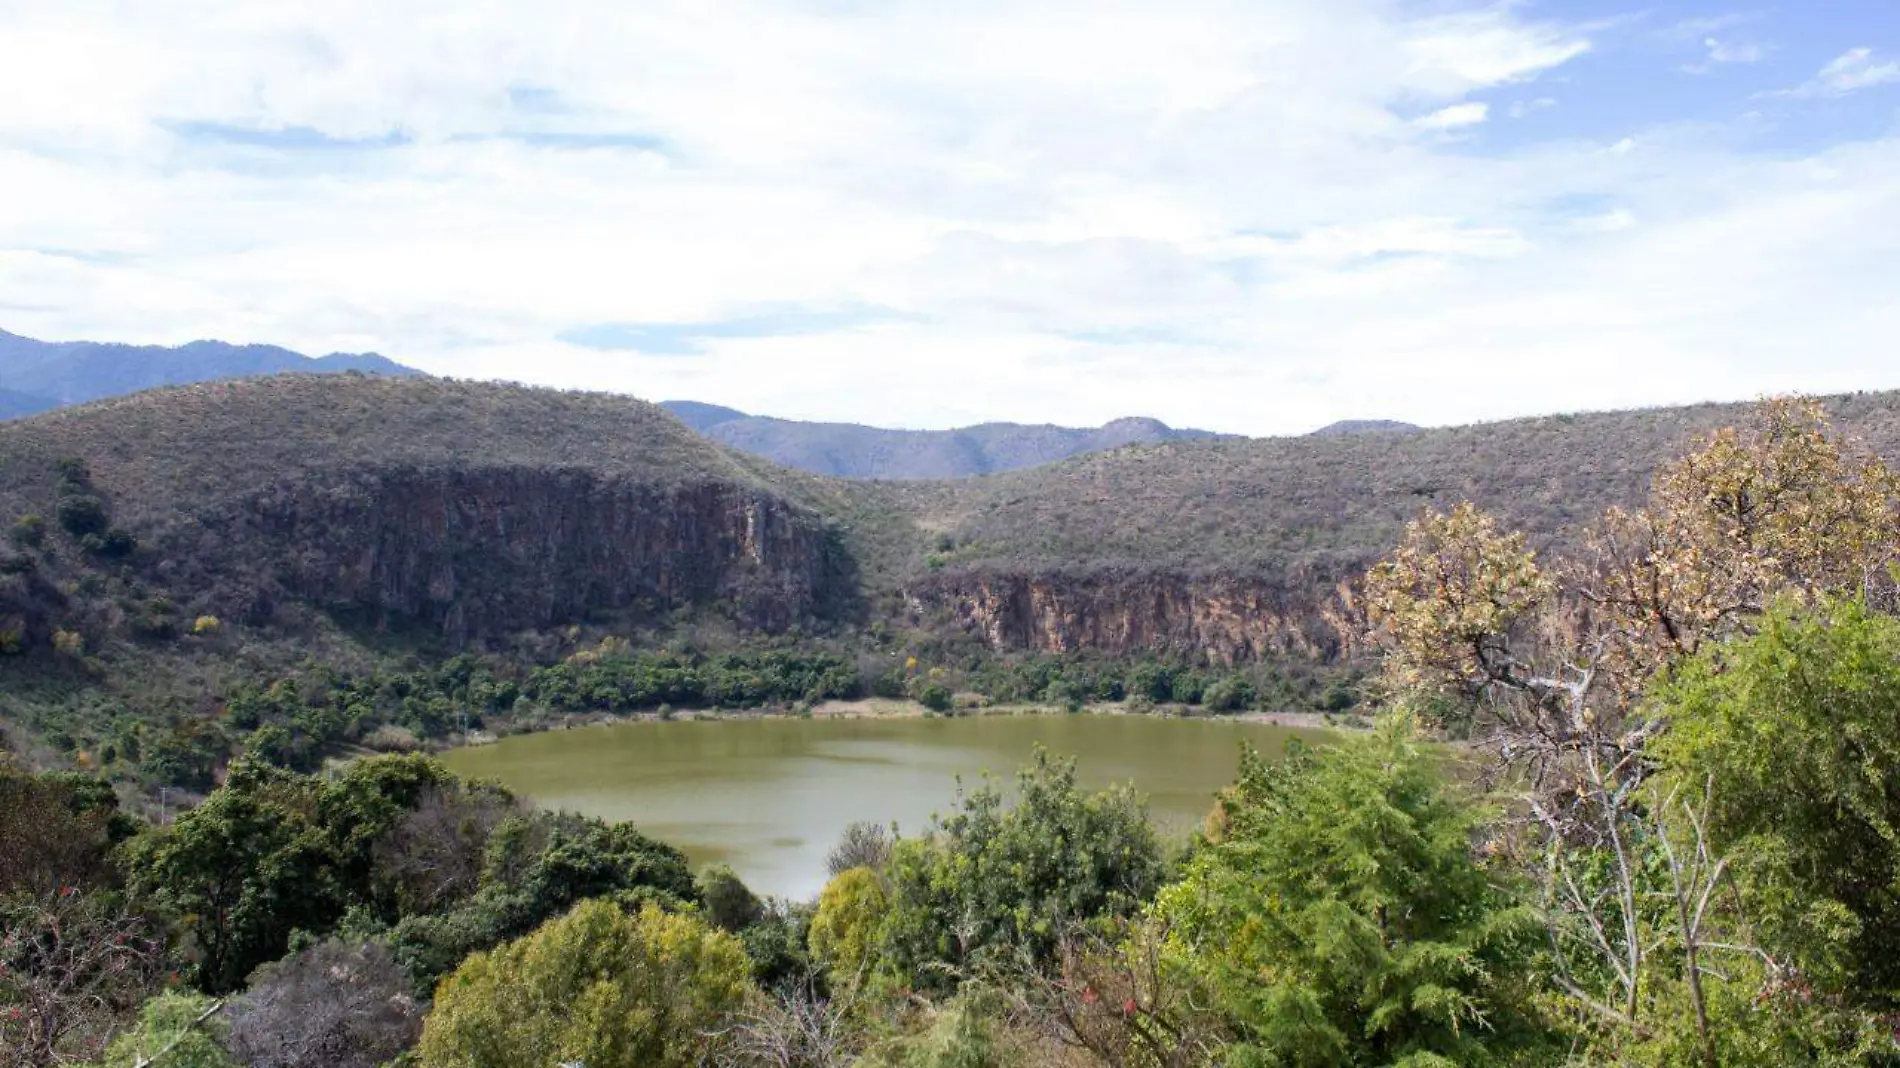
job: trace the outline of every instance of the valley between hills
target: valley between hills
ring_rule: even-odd
[[[1325,614],[1337,587],[1394,544],[1408,519],[1468,499],[1552,544],[1611,505],[1640,498],[1655,467],[1742,410],[1723,405],[1550,417],[1394,434],[1146,443],[971,480],[854,481],[796,472],[706,439],[660,407],[623,397],[412,377],[285,375],[169,387],[0,424],[0,644],[0,709],[13,747],[44,763],[105,765],[146,789],[203,790],[259,730],[291,763],[309,767],[340,745],[420,745],[474,721],[495,732],[530,729],[566,715],[679,707],[787,707],[874,695],[952,704],[1141,699],[1206,711],[1341,712],[1356,703],[1355,672]],[[1900,393],[1826,398],[1839,425],[1886,456],[1900,451]]]

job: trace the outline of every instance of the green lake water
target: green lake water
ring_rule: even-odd
[[[825,880],[825,855],[849,822],[866,819],[916,834],[955,800],[959,778],[974,786],[987,771],[1006,784],[1039,744],[1053,753],[1077,758],[1080,778],[1091,786],[1130,781],[1149,799],[1156,823],[1176,834],[1200,825],[1217,790],[1233,779],[1242,742],[1275,754],[1296,731],[1268,725],[1124,715],[1025,715],[951,718],[717,720],[634,723],[523,735],[447,754],[446,763],[462,775],[499,781],[542,806],[627,822],[686,851],[697,866],[718,860],[732,865],[755,891],[802,898],[814,896]]]

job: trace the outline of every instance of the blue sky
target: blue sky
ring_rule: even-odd
[[[1249,434],[1295,432],[1338,418],[1387,417],[1430,423],[1900,383],[1900,15],[1896,0],[1621,4],[1596,0],[1238,0],[836,3],[831,0],[563,0],[477,6],[448,1],[0,3],[0,329],[55,339],[268,341],[314,351],[373,349],[439,373],[699,399],[770,414],[926,427],[999,419],[1096,423],[1129,413]]]

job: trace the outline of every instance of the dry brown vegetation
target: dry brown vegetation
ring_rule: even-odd
[[[926,564],[1074,566],[1110,564],[1225,571],[1284,567],[1301,559],[1362,563],[1395,542],[1405,523],[1427,508],[1467,499],[1540,537],[1577,527],[1612,504],[1639,499],[1658,463],[1679,456],[1690,437],[1736,421],[1743,405],[1718,405],[1526,419],[1405,434],[1221,440],[1140,445],[988,478],[878,485],[822,478],[779,467],[702,439],[657,406],[619,396],[427,379],[282,376],[158,390],[0,426],[0,520],[51,511],[57,458],[82,456],[120,511],[119,520],[143,535],[153,526],[191,521],[227,501],[321,474],[359,469],[488,469],[592,472],[660,484],[719,481],[768,492],[841,525],[868,581],[889,584]],[[1900,393],[1865,393],[1822,399],[1842,428],[1888,456],[1900,449]]]

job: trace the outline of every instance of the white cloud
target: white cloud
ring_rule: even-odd
[[[1712,37],[1704,40],[1703,44],[1707,50],[1709,62],[1719,64],[1745,64],[1759,62],[1766,54],[1766,48],[1758,44],[1749,43],[1727,42]]]
[[[1668,38],[1689,41],[1699,40],[1728,29],[1758,21],[1762,17],[1760,12],[1728,12],[1711,16],[1690,18],[1679,20],[1664,31],[1663,36]]]
[[[1513,21],[1506,8],[1493,8],[1465,14],[1441,17],[1419,25],[1404,47],[1411,60],[1409,73],[1434,79],[1438,84],[1480,87],[1524,80],[1576,58],[1590,49],[1589,39],[1564,28]]]
[[[1489,105],[1482,102],[1469,102],[1446,107],[1415,120],[1415,124],[1423,129],[1444,131],[1484,123],[1489,115]]]
[[[1511,3],[1419,19],[1399,0],[1159,0],[850,4],[826,0],[543,0],[529,16],[451,0],[101,3],[0,6],[0,327],[34,336],[175,342],[210,336],[312,349],[376,349],[434,371],[711,400],[780,415],[939,426],[987,418],[1094,422],[1131,412],[1243,432],[1294,431],[1350,415],[1441,422],[1542,410],[1752,395],[1771,388],[1900,385],[1886,342],[1900,327],[1890,268],[1900,250],[1900,146],[1884,140],[1776,163],[1665,126],[1481,156],[1443,133],[1489,116],[1484,91],[1529,83],[1513,117],[1555,102],[1540,87],[1593,45],[1588,31],[1535,21]],[[690,356],[591,350],[558,339],[586,325],[754,319],[782,309],[814,309],[837,322],[771,337],[712,331]],[[395,134],[397,147],[313,146]],[[293,152],[258,145],[274,138],[312,146]],[[1566,87],[1566,112],[1588,106]]]
[[[1799,98],[1844,96],[1865,89],[1900,82],[1900,61],[1877,62],[1870,48],[1855,48],[1832,60],[1822,68],[1814,79],[1798,87],[1768,95]]]

